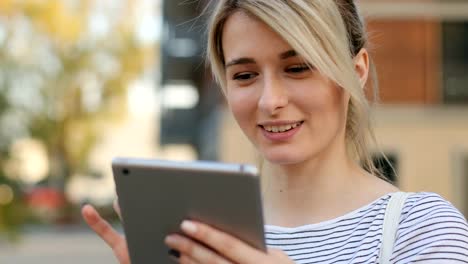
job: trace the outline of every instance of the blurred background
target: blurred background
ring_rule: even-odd
[[[200,15],[207,1],[177,0],[0,0],[0,263],[116,263],[111,251],[85,227],[78,212],[82,204],[91,203],[118,228],[121,228],[111,207],[115,194],[110,165],[112,157],[119,156],[188,160],[197,159],[256,163],[256,154],[239,130],[226,108],[221,95],[205,66],[204,53],[205,15]],[[368,22],[372,53],[380,81],[380,104],[374,107],[374,119],[378,141],[395,169],[395,174],[377,153],[374,158],[400,188],[407,191],[430,191],[439,193],[468,215],[468,0],[360,0],[359,4]]]

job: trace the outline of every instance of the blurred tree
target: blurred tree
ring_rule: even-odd
[[[89,172],[88,155],[98,141],[104,124],[111,121],[116,121],[126,113],[126,96],[128,84],[142,75],[147,66],[154,63],[156,48],[152,45],[144,45],[138,42],[135,36],[136,26],[123,18],[130,16],[133,1],[119,1],[122,6],[120,15],[112,19],[96,7],[100,1],[72,1],[52,0],[48,1],[26,0],[0,0],[0,182],[3,175],[7,175],[11,179],[20,179],[22,171],[19,167],[21,163],[14,160],[14,143],[26,137],[43,143],[48,163],[46,185],[62,190],[68,177],[75,174],[85,174]],[[4,220],[0,209],[0,224],[13,222]]]

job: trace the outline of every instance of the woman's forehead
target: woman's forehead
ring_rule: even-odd
[[[248,15],[243,12],[236,12],[228,18],[223,28],[222,43],[224,54],[226,61],[232,56],[244,55],[247,53],[251,53],[252,57],[256,53],[263,53],[267,52],[280,54],[286,51],[291,50],[291,46],[278,34],[266,24],[262,21],[250,15]]]

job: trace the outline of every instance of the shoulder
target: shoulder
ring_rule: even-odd
[[[466,221],[463,215],[449,202],[436,193],[424,192],[417,193],[413,193],[408,197],[402,210],[400,221],[400,228],[411,226],[418,223],[432,223],[439,222],[443,219],[463,223],[466,227]]]
[[[397,233],[392,259],[394,263],[405,263],[421,261],[437,263],[444,261],[444,263],[468,263],[468,226],[465,218],[452,204],[437,194],[425,192],[411,194],[408,198],[403,208]]]

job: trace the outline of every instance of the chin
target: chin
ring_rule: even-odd
[[[296,164],[300,163],[304,161],[304,158],[301,158],[299,154],[298,156],[296,152],[292,155],[284,152],[281,153],[264,153],[264,158],[269,162],[276,165],[289,165]]]

